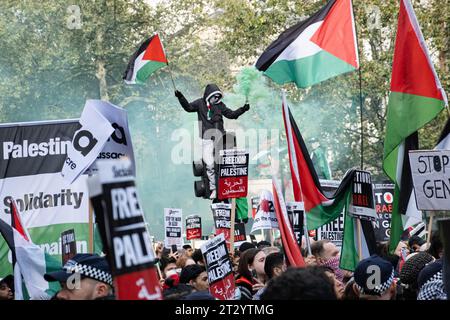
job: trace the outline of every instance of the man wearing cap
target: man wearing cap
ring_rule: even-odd
[[[215,175],[214,160],[214,141],[218,134],[223,135],[225,132],[223,122],[223,116],[229,119],[236,119],[250,108],[248,102],[242,107],[234,111],[230,109],[222,102],[223,94],[216,84],[208,84],[205,89],[203,97],[196,100],[190,103],[188,101],[180,91],[176,90],[175,94],[184,110],[188,112],[196,112],[198,117],[200,138],[202,139],[202,158],[206,165],[206,170],[209,182],[209,186],[211,193],[209,198],[214,199],[217,197],[216,191]]]
[[[55,295],[54,299],[61,300],[113,300],[113,283],[107,259],[96,254],[77,254],[64,265],[62,270],[45,274],[44,277],[48,282],[56,281],[60,282],[62,289]]]
[[[372,255],[372,256],[361,261],[360,261],[355,270],[354,275],[355,284],[354,285],[356,289],[355,291],[359,293],[360,300],[395,300],[396,296],[396,284],[394,280],[394,269],[391,263],[383,259],[377,255]]]

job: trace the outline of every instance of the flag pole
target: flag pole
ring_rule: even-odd
[[[311,245],[309,239],[308,227],[307,222],[307,215],[305,209],[304,211],[304,220],[305,238],[307,247],[308,255],[311,255]],[[303,190],[301,186],[301,182],[300,173],[298,173],[298,177],[296,173],[296,177],[298,181],[299,186],[300,196],[301,197],[300,202],[304,202]],[[289,111],[289,109],[287,106],[286,96],[284,90],[282,90],[282,108],[285,108],[285,103],[286,105],[287,111]],[[287,142],[288,146],[290,143],[288,135],[286,135]],[[285,115],[289,120],[289,113],[285,111],[286,115]],[[291,156],[291,154],[289,154],[289,159]],[[286,126],[286,131],[288,130]],[[291,171],[291,175],[293,174]],[[292,181],[293,183],[293,178]],[[283,180],[282,183],[283,185]]]
[[[171,80],[174,90],[176,91],[177,89],[175,85],[175,83],[173,77],[172,71],[168,61],[167,60],[167,65],[168,67]]]
[[[167,67],[168,65],[169,73],[173,87],[175,91],[177,90],[173,77],[171,66],[170,67],[169,62],[167,54],[165,49],[164,46],[163,42],[160,36],[160,42],[163,49],[163,51],[166,57],[167,62],[166,63]],[[159,35],[155,32],[154,35],[158,35],[159,38]]]
[[[429,219],[428,231],[427,238],[427,245],[430,244],[431,240],[432,227],[434,215],[434,213],[433,211],[429,211],[430,216]]]
[[[358,249],[359,261],[363,260],[362,259],[362,246],[361,229],[361,222],[359,218],[356,218],[357,226],[357,235]]]
[[[94,211],[91,202],[89,202],[89,207],[88,226],[88,232],[89,234],[88,239],[88,252],[90,253],[94,253]]]
[[[232,198],[232,204],[230,222],[230,240],[229,238],[230,246],[230,252],[233,257],[234,254],[234,241],[235,225],[234,227],[235,219],[236,202],[236,198]]]
[[[364,170],[364,138],[363,117],[363,107],[362,86],[362,77],[361,66],[359,66],[359,73],[358,71],[359,77],[359,91],[360,111],[360,131],[361,147],[360,162],[360,166],[361,170]]]

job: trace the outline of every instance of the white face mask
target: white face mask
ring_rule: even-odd
[[[210,104],[218,104],[221,100],[221,96],[219,95],[215,95],[211,97],[209,101],[210,101]]]

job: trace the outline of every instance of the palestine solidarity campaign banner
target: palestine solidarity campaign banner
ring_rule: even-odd
[[[67,151],[75,131],[79,128],[78,120],[18,123],[0,125],[0,218],[10,224],[11,218],[9,204],[9,198],[14,198],[24,226],[28,231],[33,243],[43,248],[45,252],[61,261],[61,233],[72,228],[77,235],[76,242],[76,249],[78,253],[86,253],[88,249],[88,235],[89,199],[86,178],[82,177],[69,186],[60,175],[61,168],[65,160]],[[0,278],[12,273],[7,244],[0,239]]]

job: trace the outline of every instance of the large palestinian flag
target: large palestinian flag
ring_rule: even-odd
[[[330,0],[322,9],[306,20],[302,21],[285,31],[265,50],[256,63],[256,67],[278,84],[293,82],[300,88],[305,88],[338,75],[352,71],[359,68],[358,51],[352,4],[352,0]]]
[[[151,37],[142,43],[138,50],[134,53],[129,62],[123,78],[125,82],[129,84],[144,83],[152,73],[168,64],[167,58],[166,58],[163,47],[158,34],[156,34]]]
[[[10,207],[11,211],[11,226],[0,218],[0,233],[5,240],[12,253],[14,265],[15,289],[15,300],[31,299],[36,300],[49,299],[61,288],[57,282],[49,283],[44,278],[44,273],[55,271],[61,268],[61,264],[55,259],[46,253],[38,246],[32,243],[27,231],[22,224],[15,202],[11,201]]]
[[[388,176],[395,184],[393,211],[392,210],[390,250],[395,250],[403,231],[408,226],[408,220],[420,222],[422,217],[415,204],[412,191],[412,180],[410,175],[408,151],[418,148],[418,142],[417,131],[437,116],[443,109],[446,104],[447,100],[430,58],[427,47],[411,4],[409,0],[402,0],[400,4],[400,10],[398,18],[398,26],[394,53],[390,95],[387,110],[387,122],[384,146],[383,169]]]
[[[324,194],[308,151],[295,121],[289,109],[285,96],[283,95],[283,116],[286,132],[291,172],[295,202],[304,202],[305,210],[307,214],[307,224],[308,230],[313,230],[336,219],[340,214],[344,208],[346,198],[351,191],[351,185],[353,177],[353,171],[348,171],[333,197],[329,198]]]

